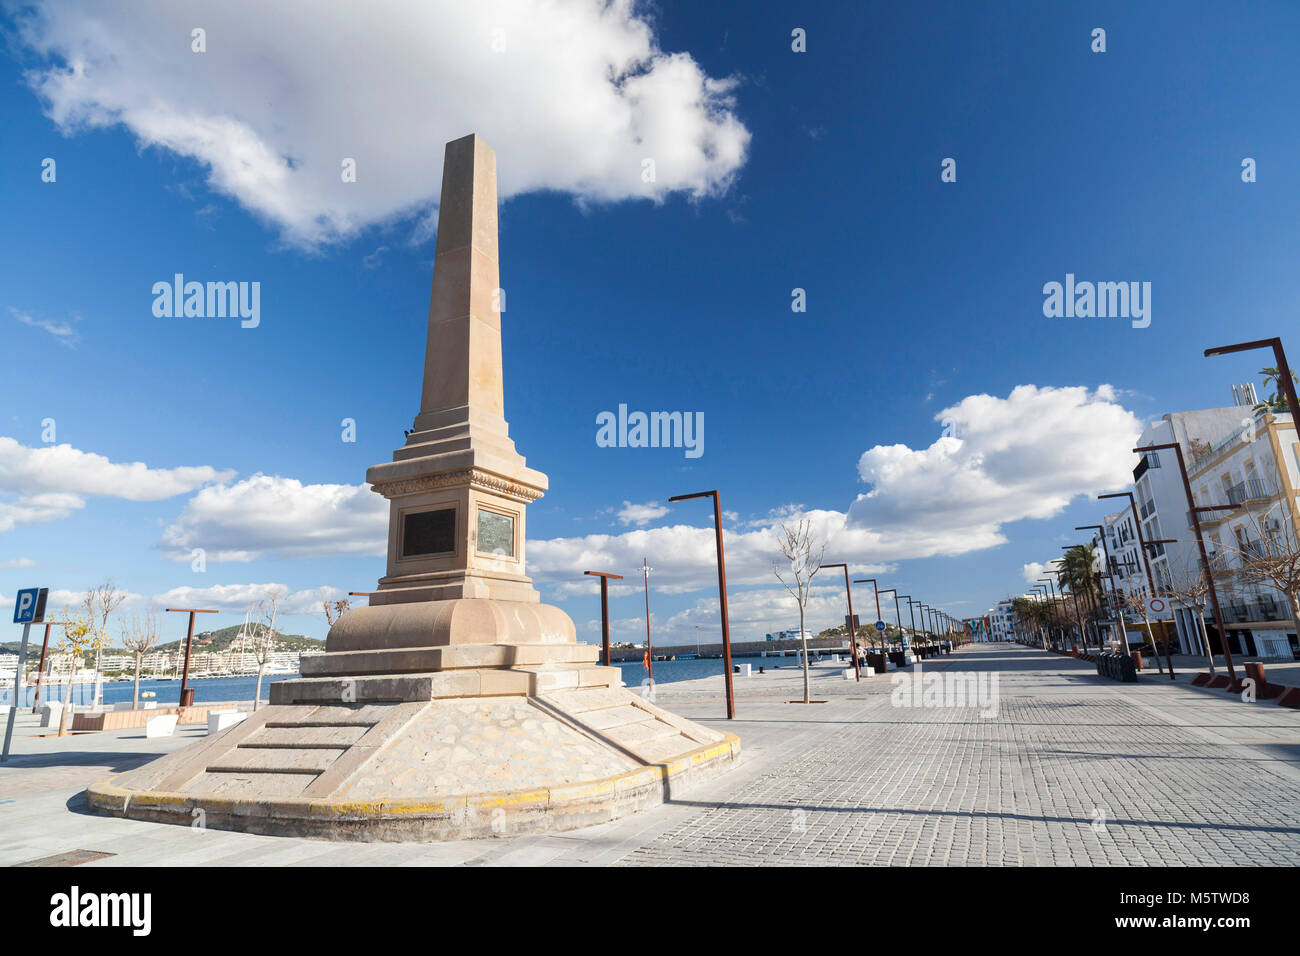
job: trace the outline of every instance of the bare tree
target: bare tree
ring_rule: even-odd
[[[262,601],[256,603],[250,610],[251,625],[248,632],[249,649],[258,665],[256,688],[253,706],[255,712],[260,706],[260,698],[265,668],[278,644],[275,624],[279,605],[284,595],[283,591],[275,589]]]
[[[152,605],[142,614],[133,614],[120,624],[122,643],[134,655],[133,710],[139,707],[139,686],[143,657],[156,646],[160,636],[160,622],[158,609]]]
[[[1186,558],[1177,566],[1171,566],[1168,589],[1174,602],[1191,611],[1197,627],[1197,639],[1201,644],[1211,674],[1216,673],[1211,646],[1204,619],[1204,613],[1208,601],[1209,585],[1198,557]],[[1221,635],[1221,640],[1226,641],[1226,635]]]
[[[99,705],[102,701],[102,652],[107,643],[107,622],[109,617],[125,598],[126,594],[115,586],[111,578],[106,578],[103,583],[88,590],[82,603],[82,607],[94,633],[93,644],[95,651],[95,673],[94,704]]]
[[[1121,617],[1119,624],[1121,628],[1126,627],[1123,614],[1128,613],[1140,615],[1146,627],[1146,633],[1151,639],[1153,651],[1159,673],[1164,673],[1160,660],[1159,648],[1156,642],[1154,629],[1150,620],[1145,599],[1139,593],[1131,591],[1117,592],[1119,596]],[[1166,649],[1167,655],[1171,653],[1168,640],[1166,643]]]
[[[332,627],[341,617],[344,613],[351,609],[350,601],[346,598],[333,601],[329,601],[328,598],[322,597],[322,606],[328,625]]]
[[[61,737],[67,735],[67,721],[72,702],[73,685],[84,654],[89,651],[98,649],[102,644],[102,638],[97,634],[92,619],[85,613],[74,615],[65,607],[63,622],[57,622],[64,627],[64,635],[60,648],[71,658],[70,662],[67,689],[60,715],[60,721],[57,735]]]
[[[782,567],[779,563],[773,562],[774,574],[796,600],[799,610],[800,637],[802,648],[804,687],[804,703],[811,703],[810,682],[806,628],[806,608],[810,593],[811,581],[820,569],[827,542],[814,534],[811,521],[802,518],[793,529],[781,521],[781,533],[778,537],[778,549],[789,564],[788,579],[782,573]],[[853,647],[851,652],[857,655],[857,648]]]
[[[1263,525],[1256,516],[1251,515],[1248,526],[1254,533],[1253,539],[1248,537],[1245,547],[1225,545],[1225,549],[1237,559],[1239,566],[1232,571],[1243,584],[1256,587],[1270,587],[1287,597],[1297,633],[1300,633],[1300,548],[1292,529],[1292,523],[1284,508],[1279,519],[1270,520],[1266,517]]]

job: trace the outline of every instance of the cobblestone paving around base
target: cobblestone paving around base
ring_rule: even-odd
[[[1294,865],[1300,862],[1300,716],[1269,704],[1250,704],[1191,688],[1099,683],[1087,663],[1060,660],[1065,681],[1046,682],[1042,673],[1011,670],[1000,675],[1002,698],[997,718],[982,718],[976,708],[920,709],[894,707],[873,681],[870,701],[836,733],[624,857],[622,864],[827,863],[885,865],[1130,865],[1245,864]],[[1049,656],[1017,649],[997,654],[973,648],[930,668],[997,668],[1000,658],[1052,667]],[[1286,749],[1279,755],[1239,745],[1242,740]],[[1089,684],[1087,694],[1069,694],[1072,679]]]
[[[1300,713],[1265,702],[1251,703],[1148,673],[1138,685],[1102,681],[1088,663],[1017,646],[973,646],[923,665],[925,674],[972,672],[999,676],[998,716],[983,719],[975,707],[917,708],[891,706],[892,677],[845,682],[839,668],[824,664],[815,670],[812,705],[784,703],[802,697],[802,673],[793,667],[737,681],[737,719],[722,720],[722,676],[657,687],[658,705],[742,738],[742,759],[735,769],[646,812],[584,830],[439,844],[345,844],[212,831],[95,816],[86,812],[79,790],[109,767],[123,768],[186,743],[100,733],[51,743],[26,733],[15,741],[20,756],[0,774],[0,866],[84,848],[115,855],[85,865],[273,865],[278,866],[842,864],[1094,865],[1295,864],[1300,862]]]

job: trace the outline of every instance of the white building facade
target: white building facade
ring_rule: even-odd
[[[1225,627],[1234,653],[1270,660],[1300,659],[1300,643],[1289,597],[1272,585],[1247,580],[1239,570],[1251,558],[1300,552],[1300,515],[1296,496],[1300,483],[1300,460],[1297,456],[1297,432],[1291,415],[1269,415],[1253,418],[1215,445],[1200,447],[1198,456],[1188,467],[1197,506],[1229,505],[1233,508],[1200,514],[1203,535],[1209,553]]]

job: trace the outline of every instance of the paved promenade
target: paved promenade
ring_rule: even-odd
[[[79,792],[87,783],[181,746],[204,731],[195,727],[170,740],[146,740],[139,730],[41,739],[28,716],[15,739],[17,756],[0,774],[0,866],[35,861],[78,850],[112,854],[81,865],[517,865],[554,864],[1181,865],[1300,864],[1300,712],[1189,686],[1190,670],[1173,683],[1150,670],[1136,686],[1101,680],[1091,664],[1015,645],[975,645],[934,662],[924,672],[998,676],[997,716],[983,717],[978,706],[900,707],[892,703],[889,677],[846,682],[834,666],[816,668],[813,706],[785,703],[802,696],[800,672],[793,666],[737,681],[737,720],[720,720],[722,676],[659,687],[655,702],[690,718],[741,736],[744,757],[736,769],[649,812],[581,831],[444,844],[343,844],[202,830],[101,817],[86,813]]]

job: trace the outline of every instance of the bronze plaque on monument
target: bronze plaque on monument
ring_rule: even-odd
[[[441,509],[439,510],[409,513],[404,516],[402,556],[407,557],[429,555],[453,552],[455,548],[456,509]]]
[[[481,553],[509,557],[514,557],[514,517],[481,509],[478,511],[477,550]]]

